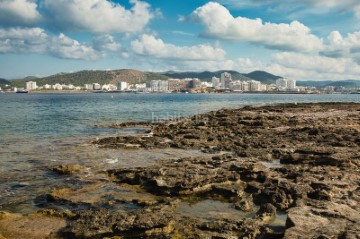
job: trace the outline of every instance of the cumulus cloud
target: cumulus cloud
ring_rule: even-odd
[[[225,58],[226,52],[219,47],[214,47],[210,45],[206,44],[197,45],[193,46],[178,46],[171,44],[166,43],[162,40],[152,35],[144,34],[140,36],[140,38],[135,40],[131,42],[131,48],[136,54],[154,57],[155,58],[171,59],[186,60],[201,60],[208,61],[221,60]]]
[[[82,31],[86,31],[98,33],[134,33],[142,30],[154,16],[150,9],[150,5],[148,3],[137,0],[129,0],[133,5],[131,9],[126,9],[122,6],[111,1],[105,0],[44,0],[43,5],[50,16],[52,16],[54,25],[61,30]]]
[[[227,8],[215,2],[210,2],[197,9],[185,20],[197,22],[203,25],[206,30],[201,34],[207,37],[211,37],[219,39],[234,40],[245,41],[262,45],[268,48],[273,49],[292,51],[311,52],[320,50],[322,47],[322,39],[319,38],[311,33],[310,29],[298,21],[294,21],[289,24],[276,24],[268,22],[263,23],[261,19],[251,19],[243,17],[233,17]]]
[[[115,41],[114,37],[108,34],[104,34],[106,35],[99,35],[94,37],[93,40],[93,48],[99,51],[116,51],[120,48],[120,44]]]
[[[328,8],[340,6],[352,6],[358,4],[357,0],[341,0],[343,1],[335,0],[290,0],[286,1],[280,0],[244,0],[240,1],[236,0],[221,0],[222,3],[235,7],[239,7],[239,8],[253,5],[262,4],[280,3],[287,4],[308,5],[320,7],[324,7]]]
[[[14,53],[23,54],[27,53],[48,54],[60,58],[74,59],[93,60],[103,56],[103,52],[97,51],[90,46],[79,42],[66,36],[62,33],[58,36],[50,35],[40,28],[11,28],[9,29],[0,29],[0,54],[9,53]]]
[[[100,56],[99,52],[96,52],[92,47],[85,44],[82,44],[77,41],[70,38],[61,33],[58,37],[51,37],[50,40],[51,40],[49,45],[48,46],[48,52],[52,55],[59,58],[72,59],[77,59],[94,60],[100,57]]]
[[[348,33],[346,37],[343,37],[340,32],[336,31],[334,31],[329,34],[328,39],[329,42],[321,53],[321,55],[330,57],[335,58],[351,58],[355,60],[356,62],[360,63],[360,32],[358,32]]]
[[[357,0],[286,0],[288,1],[280,0],[244,0],[240,1],[236,0],[220,0],[220,2],[232,8],[243,8],[263,6],[277,6],[283,9],[288,8],[303,11],[313,11],[320,12],[339,11],[343,11],[354,12],[356,16],[360,18],[359,10],[360,6],[360,2]]]
[[[266,70],[275,74],[292,78],[297,79],[332,80],[357,79],[360,72],[360,66],[350,58],[338,58],[336,59],[323,56],[316,55],[312,55],[297,53],[283,52],[285,53],[277,53],[273,55],[273,63],[265,67],[265,71]]]
[[[45,51],[48,38],[48,36],[44,30],[40,28],[19,28],[1,29],[0,27],[0,53],[41,53]]]
[[[41,20],[41,16],[37,9],[36,1],[32,0],[0,0],[0,25],[6,26],[23,25],[30,25],[38,22]]]

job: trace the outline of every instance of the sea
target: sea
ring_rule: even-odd
[[[323,102],[360,102],[360,94],[164,94],[103,93],[59,94],[30,94],[0,94],[0,210],[26,214],[38,210],[44,195],[53,189],[75,182],[74,179],[62,178],[55,175],[48,169],[53,166],[65,164],[78,164],[87,168],[89,175],[94,175],[98,172],[114,167],[139,167],[153,164],[160,160],[171,158],[202,155],[199,151],[155,150],[136,150],[130,151],[100,148],[90,142],[102,137],[117,135],[130,135],[143,133],[147,130],[142,128],[114,129],[108,126],[118,123],[133,121],[144,121],[175,120],[179,118],[207,112],[224,108],[237,108],[247,105],[258,105],[284,103]]]

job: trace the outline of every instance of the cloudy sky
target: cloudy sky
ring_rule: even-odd
[[[300,80],[333,80],[360,79],[360,0],[223,0],[213,1],[191,0],[56,0],[0,0],[0,77],[11,79],[30,75],[44,76],[61,72],[70,72],[82,70],[100,70],[128,68],[151,71],[173,71],[234,70],[245,73],[255,70],[265,70],[271,73]]]

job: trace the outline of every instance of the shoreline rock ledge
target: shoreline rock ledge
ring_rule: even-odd
[[[93,179],[88,177],[74,188],[54,189],[42,199],[42,209],[32,215],[15,216],[8,213],[0,213],[0,238],[16,238],[16,232],[10,230],[19,218],[23,221],[40,221],[46,218],[58,218],[62,227],[52,228],[46,238],[170,238],[217,238],[226,239],[319,238],[358,239],[360,234],[360,103],[302,103],[259,106],[247,106],[240,109],[224,109],[175,121],[167,121],[154,124],[144,123],[151,133],[144,135],[106,137],[92,142],[99,147],[123,150],[148,150],[149,157],[153,149],[198,150],[203,152],[202,156],[167,159],[144,167],[100,169]],[[59,177],[80,178],[81,170],[68,173],[71,168],[62,166],[54,169]],[[112,127],[127,127],[126,123]]]

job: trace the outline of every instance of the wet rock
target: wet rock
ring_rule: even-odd
[[[276,207],[269,203],[268,203],[261,205],[259,210],[256,213],[256,214],[259,219],[260,217],[263,222],[268,223],[274,220],[276,216]]]
[[[50,193],[55,203],[60,203],[64,200],[69,200],[74,203],[90,203],[93,210],[74,211],[76,217],[63,215],[71,221],[63,232],[65,237],[92,238],[113,237],[136,238],[285,238],[356,238],[359,234],[359,209],[360,196],[358,183],[360,179],[359,171],[360,163],[359,143],[360,125],[360,104],[342,103],[322,103],[320,104],[288,104],[259,106],[255,107],[247,106],[237,110],[221,110],[192,117],[183,118],[177,122],[168,121],[145,125],[151,128],[152,138],[143,135],[108,137],[92,142],[102,147],[129,150],[160,148],[194,149],[213,154],[205,157],[181,158],[164,161],[148,167],[111,169],[106,172],[118,186],[126,186],[140,189],[116,195],[116,187],[106,188],[113,193],[106,196],[97,188],[87,190],[78,188]],[[238,213],[243,213],[233,208],[251,213],[255,204],[261,206],[256,215],[249,218],[221,218],[204,222],[193,216],[174,212],[175,208],[181,208],[183,198],[195,198],[199,201],[211,200],[224,202]],[[139,208],[125,211],[95,208],[110,204],[118,201],[143,205]],[[286,227],[273,224],[277,210],[289,211]],[[274,160],[281,161],[278,167],[266,167],[263,161],[269,162]],[[65,172],[73,170],[60,169],[59,173]],[[127,127],[132,125],[123,124],[118,127]],[[91,192],[102,196],[96,198]]]
[[[218,184],[227,184],[238,181],[240,178],[239,174],[229,171],[222,167],[214,167],[218,162],[210,159],[202,158],[198,158],[192,159],[186,158],[171,162],[167,162],[160,166],[155,166],[147,168],[122,169],[109,171],[110,175],[115,176],[120,183],[126,183],[134,185],[140,185],[150,192],[160,195],[174,195],[198,193],[212,190],[214,185],[214,190],[218,189],[221,190]],[[223,189],[223,191],[227,193],[237,194],[236,189]]]
[[[284,238],[352,238],[343,236],[348,235],[360,235],[360,212],[351,208],[346,205],[329,202],[327,203],[322,203],[319,205],[314,207],[306,206],[293,208],[289,210],[286,225],[287,229]]]
[[[61,165],[53,167],[52,167],[49,169],[61,175],[69,175],[81,172],[86,170],[86,168],[80,165]]]
[[[40,214],[35,213],[25,216],[19,214],[15,214],[4,212],[0,212],[0,235],[4,238],[27,238],[31,239],[48,238],[54,238],[58,237],[58,232],[66,226],[66,220],[62,218],[56,217],[47,216]]]
[[[244,197],[234,203],[234,207],[239,210],[246,212],[250,212],[254,210],[253,205],[253,200],[251,196],[249,197]]]
[[[89,184],[75,189],[67,188],[60,188],[52,189],[52,191],[46,195],[47,202],[69,204],[73,207],[75,205],[83,207],[106,205],[110,207],[120,203],[131,204],[135,204],[141,206],[149,206],[165,200],[145,192],[139,188],[126,185],[117,185],[110,182],[96,182],[98,183]]]
[[[77,219],[69,223],[68,227],[62,231],[62,235],[66,237],[83,238],[98,238],[106,236],[124,236],[131,235],[131,237],[144,238],[166,238],[174,230],[173,223],[173,210],[171,206],[159,206],[153,207],[131,213],[123,212],[114,212],[104,209],[83,211],[79,213]]]

